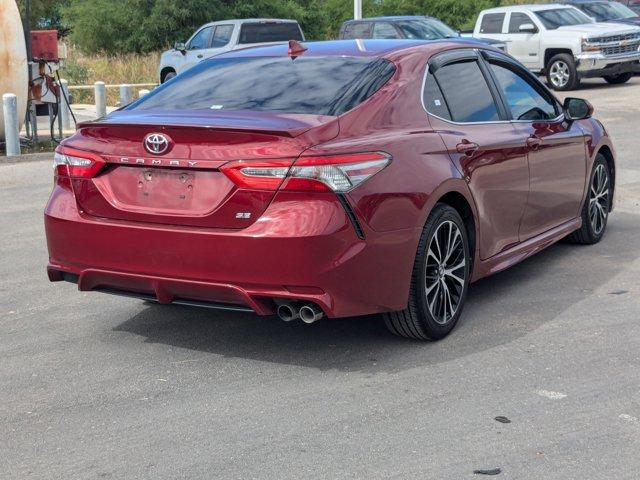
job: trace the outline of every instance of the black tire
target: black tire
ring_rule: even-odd
[[[553,89],[559,91],[566,91],[573,90],[579,87],[580,83],[580,79],[573,56],[569,54],[563,53],[552,56],[547,63],[546,68],[547,84]],[[560,72],[564,72],[562,76],[559,75]]]
[[[604,80],[610,84],[623,84],[629,81],[634,75],[634,73],[630,72],[626,73],[620,74],[618,75],[604,76]]]
[[[161,84],[162,83],[164,83],[177,76],[177,73],[174,71],[172,70],[168,72],[163,76]]]
[[[464,222],[458,212],[448,205],[438,203],[429,216],[419,242],[413,270],[407,309],[397,312],[385,313],[384,318],[387,328],[396,335],[408,338],[422,340],[438,340],[448,335],[455,326],[462,312],[469,284],[471,272],[471,257],[467,233]],[[438,250],[438,255],[447,257],[444,262],[437,261],[436,254],[429,255],[429,249],[435,245],[434,235],[438,234],[441,240],[448,230],[449,239],[454,231],[454,246],[443,253],[444,247]],[[442,295],[448,295],[451,315],[447,319],[447,303],[441,303]],[[434,316],[432,309],[443,313],[442,317]],[[448,269],[433,266],[435,263],[452,267]],[[453,225],[458,229],[460,240],[459,244]],[[451,268],[461,263],[464,258],[464,267]],[[428,281],[432,286],[431,292],[428,292]],[[446,293],[440,294],[442,282],[446,285],[441,290]],[[452,307],[457,298],[457,307]],[[461,284],[453,278],[463,280]],[[448,256],[447,251],[451,252]]]
[[[589,181],[589,185],[581,214],[582,220],[582,227],[568,236],[567,240],[572,243],[589,245],[598,243],[604,235],[611,205],[612,193],[611,171],[605,157],[598,153],[593,166]],[[593,221],[592,210],[593,199],[595,190],[596,197],[600,193],[597,184],[594,191],[594,182],[598,183],[597,178],[598,172],[604,172],[606,175],[606,199],[596,202],[600,203],[600,207],[604,213],[600,224]],[[594,209],[599,209],[595,205]]]

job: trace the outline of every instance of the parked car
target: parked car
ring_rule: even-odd
[[[593,20],[597,22],[606,22],[621,23],[633,25],[640,25],[640,16],[634,11],[618,2],[603,0],[567,0],[559,2],[579,9]]]
[[[546,74],[549,86],[557,90],[570,90],[578,88],[581,78],[601,77],[611,84],[626,83],[640,68],[640,27],[611,23],[596,23],[581,11],[571,6],[552,4],[536,5],[519,5],[485,10],[480,13],[474,29],[474,37],[495,39],[507,43],[507,52],[533,71]]]
[[[155,301],[252,312],[311,323],[320,318],[382,313],[392,333],[418,339],[440,339],[450,332],[460,317],[470,283],[508,267],[568,236],[574,242],[591,245],[602,240],[613,201],[615,174],[614,148],[601,123],[590,118],[593,110],[587,101],[569,97],[562,105],[538,79],[512,57],[479,43],[458,41],[361,40],[282,45],[229,52],[203,62],[130,105],[103,118],[80,124],[77,132],[58,147],[55,154],[55,184],[44,215],[49,254],[49,280],[76,282],[80,291],[103,291]]]
[[[618,0],[618,3],[620,3],[628,7],[637,14],[640,15],[640,0]]]
[[[342,23],[339,35],[339,39],[394,39],[427,40],[463,38],[460,33],[436,18],[425,16],[388,16],[386,17],[374,17],[357,20],[349,20]],[[489,45],[504,51],[505,47],[504,42],[488,39],[477,39],[478,42]]]
[[[244,19],[240,20],[228,20],[209,23],[202,26],[185,43],[177,42],[173,49],[164,52],[161,56],[158,72],[159,83],[163,83],[195,65],[206,58],[228,51],[260,45],[286,42],[290,40],[303,41],[304,35],[297,21],[281,19]]]

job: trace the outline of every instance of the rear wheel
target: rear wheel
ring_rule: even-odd
[[[453,329],[461,314],[467,293],[471,269],[471,261],[468,238],[464,222],[456,210],[446,204],[437,204],[430,215],[422,233],[413,270],[408,306],[404,311],[388,313],[384,315],[386,325],[392,333],[404,337],[423,340],[437,340],[443,338]]]
[[[573,90],[578,88],[580,81],[573,56],[569,54],[557,54],[550,59],[546,66],[547,78],[547,82],[554,90],[563,91]]]
[[[568,240],[574,243],[585,244],[594,244],[599,242],[602,238],[605,232],[611,203],[612,193],[611,173],[606,159],[600,154],[598,154],[592,170],[587,198],[582,210],[582,227],[567,237]]]
[[[632,78],[634,74],[631,72],[627,72],[629,73],[625,73],[617,75],[604,76],[603,78],[610,84],[622,84],[627,82]]]

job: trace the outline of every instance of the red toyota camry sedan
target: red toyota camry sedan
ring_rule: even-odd
[[[80,124],[77,133],[62,143],[55,153],[55,185],[45,212],[50,280],[76,282],[80,290],[121,294],[155,301],[251,312],[311,323],[325,316],[331,318],[381,313],[392,333],[416,339],[440,339],[452,330],[461,314],[470,283],[508,267],[565,237],[577,243],[594,244],[603,237],[612,203],[615,176],[614,149],[601,123],[591,117],[593,108],[584,100],[569,98],[563,104],[522,65],[498,50],[458,40],[425,42],[363,40],[281,45],[243,50],[211,58],[168,82],[138,101],[99,120]]]

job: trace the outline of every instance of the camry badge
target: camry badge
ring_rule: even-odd
[[[162,134],[158,133],[151,133],[146,136],[144,140],[144,146],[146,150],[150,153],[157,155],[161,155],[167,152],[170,146],[170,142],[168,137]]]

